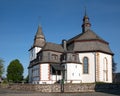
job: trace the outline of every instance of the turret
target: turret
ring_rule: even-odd
[[[34,60],[36,58],[37,54],[44,46],[46,41],[44,35],[42,31],[42,28],[39,24],[35,37],[34,36],[34,41],[33,45],[29,51],[30,51],[30,61]]]

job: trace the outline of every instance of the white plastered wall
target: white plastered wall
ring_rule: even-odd
[[[101,82],[105,82],[112,83],[112,55],[107,54],[103,53],[99,53],[99,65],[100,63],[99,68],[99,81]],[[107,75],[108,80],[106,80],[106,75],[105,71],[108,71],[108,77]],[[106,70],[105,63],[105,57],[107,61],[106,64],[107,62],[107,68]]]
[[[52,82],[48,79],[50,79],[49,75],[50,77],[50,65],[47,63],[44,64],[41,64],[40,67],[40,84],[50,84]]]
[[[36,47],[30,50],[30,61],[34,60],[37,56],[37,53],[43,48],[37,47]]]
[[[72,63],[68,63],[64,66],[66,66],[67,72],[65,73],[68,73],[64,75],[68,78],[66,78],[67,82],[68,83],[81,83],[81,64]]]
[[[81,78],[82,76],[82,83],[91,83],[95,82],[95,53],[93,52],[90,53],[79,53],[79,58],[82,64],[81,72],[82,70],[81,74],[82,72],[82,74]],[[83,71],[83,58],[86,57],[88,58],[88,62],[89,66],[88,64],[89,69],[88,70],[88,74],[84,74]]]

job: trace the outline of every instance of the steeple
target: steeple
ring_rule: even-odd
[[[44,34],[43,34],[41,25],[38,25],[38,28],[35,36],[34,41],[33,47],[43,47],[45,44],[45,39]]]
[[[85,9],[85,14],[83,18],[82,31],[83,32],[87,32],[85,31],[90,30],[91,24],[89,21],[89,16],[88,18],[86,11],[86,7]]]

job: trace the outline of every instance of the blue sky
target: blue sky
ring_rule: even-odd
[[[29,54],[28,49],[32,46],[35,34],[39,23],[42,25],[43,31],[47,41],[56,43],[60,44],[62,39],[68,39],[80,33],[81,33],[81,27],[82,21],[84,14],[84,7],[86,6],[87,10],[87,14],[89,17],[92,25],[91,29],[97,34],[105,40],[109,42],[111,50],[115,53],[114,57],[115,61],[117,64],[117,72],[120,72],[120,43],[119,45],[120,39],[120,0],[0,0],[0,58],[4,59],[5,63],[5,70],[11,61],[18,58],[23,65],[25,70],[24,71],[24,75],[25,77],[28,73],[28,72],[27,68],[29,64]]]

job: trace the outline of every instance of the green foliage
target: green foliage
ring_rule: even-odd
[[[112,58],[112,72],[115,73],[117,68],[117,66],[116,68],[117,64],[114,60],[114,58]]]
[[[1,58],[0,61],[0,77],[2,77],[2,75],[4,72],[4,62]]]
[[[8,82],[6,78],[5,78],[2,83],[3,84],[8,84]]]
[[[13,83],[18,83],[22,81],[23,79],[23,72],[24,70],[22,65],[18,59],[11,61],[9,65],[8,64],[7,73],[7,80],[10,81],[15,82]]]
[[[27,75],[27,77],[25,79],[25,83],[28,83],[29,81],[29,75]]]

